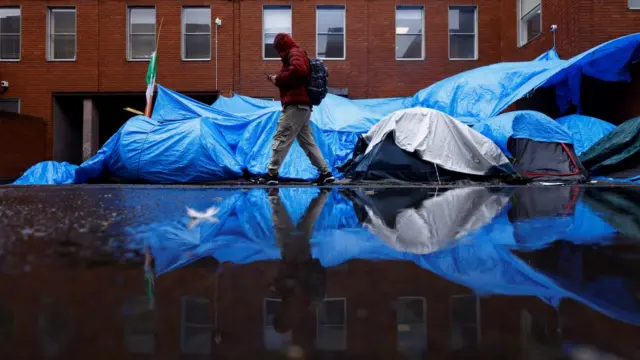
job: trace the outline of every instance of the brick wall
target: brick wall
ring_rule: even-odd
[[[501,61],[531,59],[552,47],[552,39],[548,30],[551,24],[558,24],[558,50],[561,56],[568,57],[614,37],[640,30],[640,11],[627,10],[626,0],[543,0],[543,35],[521,48],[516,47],[517,21],[516,0],[341,0],[304,0],[292,2],[283,0],[242,1],[212,0],[86,0],[80,1],[56,0],[0,0],[0,6],[18,5],[22,6],[22,57],[20,62],[0,62],[0,75],[12,85],[4,97],[20,97],[22,112],[46,119],[45,159],[53,156],[52,97],[54,93],[143,92],[147,63],[126,61],[126,5],[155,5],[157,21],[164,19],[160,40],[158,64],[158,83],[181,92],[215,92],[215,61],[181,61],[181,5],[211,5],[212,23],[217,16],[224,21],[219,30],[218,88],[225,94],[232,90],[249,96],[277,97],[277,91],[266,82],[263,74],[278,71],[279,61],[262,61],[262,4],[292,4],[294,38],[311,53],[315,53],[315,4],[346,4],[346,61],[326,61],[330,71],[330,87],[347,87],[351,98],[406,96],[439,80],[468,69]],[[46,22],[47,6],[76,4],[78,61],[70,62],[46,62]],[[395,61],[394,10],[396,4],[425,5],[425,61]],[[449,4],[478,6],[479,58],[473,61],[452,61],[448,59],[448,8]]]

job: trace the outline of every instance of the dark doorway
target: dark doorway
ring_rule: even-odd
[[[54,160],[63,162],[65,161],[74,164],[80,164],[82,161],[82,134],[83,112],[83,97],[77,96],[54,96],[53,100]]]

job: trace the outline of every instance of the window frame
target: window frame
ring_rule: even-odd
[[[422,324],[421,324],[424,329],[425,336],[424,343],[425,349],[424,347],[424,352],[428,351],[428,338],[427,315],[427,301],[426,297],[418,296],[401,296],[396,299],[396,301],[409,300],[420,300],[422,303],[423,314],[422,319]],[[396,333],[398,333],[397,327],[400,325],[405,325],[407,324],[400,323],[397,316],[397,310],[396,312]],[[398,340],[396,346],[398,351],[402,351]]]
[[[330,301],[343,301],[344,321],[342,325],[321,325],[320,322],[320,307],[321,305],[316,308],[316,335],[314,345],[317,350],[333,352],[341,351],[345,351],[348,347],[347,338],[348,330],[347,325],[348,321],[347,304],[347,297],[334,297],[330,298],[324,298],[322,302],[323,303]],[[339,328],[343,329],[343,348],[339,349],[332,349],[320,348],[318,345],[318,336],[321,327]]]
[[[211,6],[207,5],[185,5],[181,7],[181,61],[212,61],[212,35]],[[186,21],[185,10],[188,9],[207,9],[209,12],[209,26],[210,26],[208,34],[209,36],[209,58],[197,58],[189,59],[185,57],[186,43],[186,35],[202,35],[207,33],[186,33]]]
[[[454,299],[469,297],[475,298],[475,305],[476,319],[475,326],[477,330],[476,342],[476,346],[480,344],[482,337],[481,316],[480,297],[474,294],[459,294],[455,295],[449,296],[449,321],[451,328],[451,347],[457,350],[465,348],[463,347],[459,348],[455,346],[453,339],[454,322],[453,319],[453,306],[452,304]],[[465,324],[461,326],[470,326],[469,324]]]
[[[316,58],[325,61],[345,61],[347,57],[347,33],[346,14],[347,8],[346,4],[342,5],[338,4],[334,5],[325,5],[317,4],[315,7],[316,12],[315,16],[316,26],[315,32],[316,52]],[[319,40],[318,42],[319,35],[325,35],[338,34],[336,33],[320,33],[318,27],[319,29],[319,23],[318,19],[319,11],[323,9],[339,9],[343,11],[343,30],[342,34],[343,38],[343,57],[339,58],[332,58],[320,57],[318,53],[319,47],[318,49]]]
[[[127,16],[126,17],[126,43],[126,57],[127,61],[134,62],[148,62],[152,59],[138,59],[132,57],[132,48],[131,35],[151,35],[148,33],[131,33],[131,10],[136,9],[154,9],[154,36],[156,43],[157,41],[157,7],[154,5],[126,5]],[[155,43],[157,49],[157,43],[156,45]]]
[[[19,62],[21,61],[22,39],[22,29],[23,25],[22,16],[22,5],[13,6],[9,5],[10,6],[0,6],[0,10],[5,9],[17,9],[19,13],[20,20],[19,33],[17,33],[19,40],[18,58],[16,59],[5,59],[0,56],[0,62]],[[14,33],[8,33],[5,35],[17,35]]]
[[[77,61],[78,55],[77,42],[78,44],[77,35],[78,37],[77,27],[78,23],[77,12],[77,7],[74,5],[67,6],[48,6],[47,9],[46,36],[47,34],[46,47],[46,58],[48,62],[72,62]],[[56,34],[52,33],[52,29],[51,25],[53,13],[57,11],[70,11],[74,12],[75,22],[73,37],[74,35],[74,57],[71,59],[58,59],[54,58],[53,50],[55,49],[52,37],[56,35],[73,35],[70,33],[62,33]]]
[[[448,11],[450,12],[451,8],[470,7],[475,8],[474,15],[474,57],[470,58],[451,58],[451,35],[472,35],[468,33],[458,33],[452,34],[450,28],[448,28],[448,56],[450,61],[477,61],[479,58],[479,36],[478,32],[479,30],[478,23],[479,15],[478,17],[479,5],[449,5]],[[447,25],[450,26],[450,24]]]
[[[633,5],[633,1],[635,0],[628,0],[628,9],[631,10],[640,10],[640,3],[639,1],[637,5]]]
[[[522,0],[517,0],[517,40],[518,48],[523,47],[532,42],[541,36],[542,36],[543,32],[542,27],[543,23],[542,0],[539,0],[540,4],[531,9],[527,14],[522,14]],[[529,40],[522,41],[523,21],[524,18],[529,15],[535,13],[539,8],[540,14],[540,26],[541,30],[539,34]]]
[[[211,356],[213,353],[214,345],[212,340],[211,345],[207,354],[205,354],[194,352],[189,352],[185,350],[185,331],[187,327],[210,329],[210,335],[213,336],[214,330],[213,324],[208,324],[204,325],[200,324],[189,323],[186,321],[187,317],[186,315],[187,311],[187,302],[192,301],[206,303],[211,306],[211,300],[208,298],[193,296],[182,296],[181,299],[180,331],[180,351],[181,355],[196,356]]]
[[[289,35],[293,36],[293,6],[288,4],[287,5],[267,4],[262,4],[262,32],[261,30],[262,37],[261,42],[262,46],[261,50],[262,56],[262,61],[277,61],[281,60],[280,57],[268,58],[266,57],[265,50],[266,43],[265,42],[265,38],[267,34],[265,30],[265,10],[289,9],[289,18],[291,31]],[[269,34],[273,33],[268,33]]]
[[[413,9],[420,9],[422,13],[422,18],[421,16],[422,24],[421,43],[421,58],[398,58],[396,53],[394,50],[394,56],[396,61],[424,61],[426,58],[425,36],[426,32],[426,9],[424,5],[417,5],[401,4],[395,6],[394,17],[394,43],[397,48],[397,35],[419,35],[417,34],[409,33],[403,34],[398,34],[397,29],[398,11]]]
[[[17,110],[16,114],[20,114],[21,108],[21,99],[19,98],[10,97],[4,98],[0,98],[0,102],[6,103],[13,102],[17,102]]]

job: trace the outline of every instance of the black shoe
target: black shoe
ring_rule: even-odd
[[[314,181],[314,184],[322,185],[329,184],[335,182],[335,178],[331,172],[325,172],[327,173],[320,174],[318,178]]]
[[[263,176],[259,177],[256,181],[257,184],[275,186],[273,185],[278,185],[278,175],[273,175],[269,173],[268,173]]]

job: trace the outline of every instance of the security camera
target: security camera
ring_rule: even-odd
[[[0,81],[0,87],[4,88],[8,88],[9,86],[9,85],[8,81]]]
[[[222,20],[220,18],[216,18],[215,20],[215,24],[218,26],[221,26],[222,24]]]

